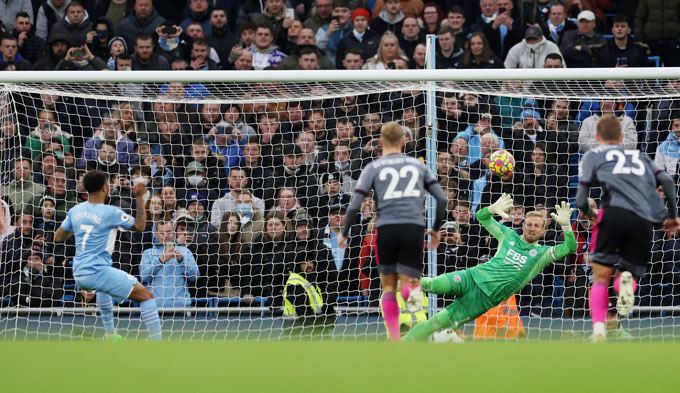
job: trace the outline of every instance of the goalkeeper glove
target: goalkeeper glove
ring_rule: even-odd
[[[557,214],[551,212],[551,217],[559,224],[562,226],[565,231],[571,231],[572,229],[570,223],[571,216],[574,209],[570,207],[569,203],[563,200],[560,205],[555,205],[555,210]]]
[[[488,211],[492,214],[497,214],[502,218],[507,220],[511,217],[506,213],[513,207],[513,201],[511,196],[507,194],[503,193],[494,203],[489,206]]]

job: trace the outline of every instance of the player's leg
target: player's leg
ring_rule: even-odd
[[[140,303],[140,309],[142,321],[146,325],[150,340],[155,341],[162,341],[162,335],[161,324],[155,300],[153,296],[152,292],[139,283],[136,282],[131,292],[127,298]]]
[[[420,284],[424,292],[436,294],[450,294],[458,297],[462,292],[461,291],[462,275],[466,274],[466,270],[459,271],[448,273],[433,278],[425,277],[421,277]]]
[[[628,235],[624,245],[621,250],[620,258],[618,263],[619,267],[614,283],[614,289],[618,294],[617,309],[619,316],[627,316],[632,309],[635,303],[635,292],[637,288],[637,278],[645,275],[647,263],[650,259],[653,237],[653,224],[630,212],[629,211],[626,221],[630,221]]]
[[[102,322],[105,330],[106,338],[112,340],[116,340],[121,336],[117,336],[114,324],[113,305],[113,300],[112,296],[106,293],[102,292],[96,292],[96,301],[101,317]]]
[[[606,340],[606,318],[609,305],[609,294],[608,290],[610,281],[614,270],[612,266],[603,265],[599,263],[593,263],[593,283],[590,289],[589,300],[592,321],[593,323],[593,331],[592,342],[600,342]]]
[[[401,247],[403,233],[400,231],[401,225],[386,225],[380,227],[377,232],[377,246],[376,255],[381,281],[382,295],[380,304],[390,340],[395,341],[401,341],[399,321],[400,312],[397,300],[396,293],[398,286],[398,277],[397,264]]]

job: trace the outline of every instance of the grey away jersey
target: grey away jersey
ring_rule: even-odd
[[[437,181],[433,173],[418,159],[401,154],[391,154],[370,162],[363,170],[354,190],[367,195],[374,189],[374,197],[378,211],[376,226],[394,224],[413,224],[425,226],[425,191],[429,186]]]
[[[639,150],[633,149],[625,149],[619,145],[601,145],[585,153],[579,165],[579,182],[595,187],[602,186],[604,193],[602,198],[604,207],[612,206],[626,209],[651,222],[661,222],[667,217],[663,201],[656,191],[657,185],[656,174],[660,171],[646,155],[641,154]]]

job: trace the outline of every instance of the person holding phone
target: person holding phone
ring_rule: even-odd
[[[285,19],[290,18],[287,14],[287,9],[284,0],[265,0],[264,3],[265,7],[265,11],[254,18],[253,22],[258,25],[266,24],[271,25],[273,37],[278,37],[282,29]]]
[[[104,17],[101,17],[96,20],[91,31],[87,33],[86,42],[90,50],[93,55],[102,59],[108,59],[111,55],[108,44],[110,39],[112,39],[114,31],[113,25],[109,20]]]
[[[333,6],[331,20],[328,26],[322,26],[317,32],[315,36],[318,48],[324,50],[329,59],[335,64],[336,62],[336,54],[341,40],[351,35],[354,28],[350,22],[351,12],[348,0],[335,0]]]

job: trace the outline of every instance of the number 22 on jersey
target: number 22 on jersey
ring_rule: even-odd
[[[419,173],[417,168],[412,165],[405,165],[400,170],[390,167],[385,167],[380,171],[378,176],[380,181],[386,181],[389,176],[390,179],[386,191],[383,197],[384,200],[406,197],[419,197],[421,194],[420,190],[416,189],[419,178]],[[397,187],[401,178],[410,178],[403,191],[397,190]]]

